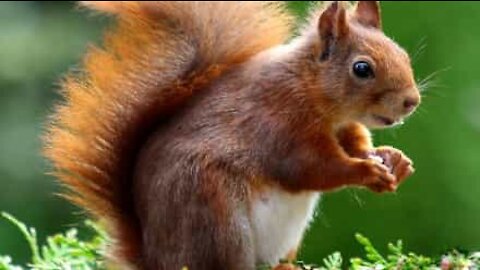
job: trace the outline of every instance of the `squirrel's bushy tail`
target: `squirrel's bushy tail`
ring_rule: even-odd
[[[117,23],[114,29],[106,34],[102,48],[90,47],[80,70],[67,76],[62,86],[64,101],[56,109],[46,135],[45,154],[54,164],[54,173],[69,190],[66,197],[85,209],[95,217],[105,221],[110,234],[115,243],[117,256],[133,263],[138,260],[141,237],[134,208],[131,180],[136,154],[149,133],[201,88],[228,69],[247,60],[259,52],[284,42],[288,37],[291,18],[285,11],[283,5],[276,3],[254,2],[100,2],[84,2],[83,5],[102,12],[113,13],[116,17]]]

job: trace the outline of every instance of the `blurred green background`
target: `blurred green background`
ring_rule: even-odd
[[[408,249],[428,255],[434,255],[455,247],[469,250],[480,249],[480,3],[469,2],[382,2],[384,30],[414,56],[414,67],[419,80],[435,73],[430,89],[424,93],[424,101],[418,112],[402,127],[374,133],[376,144],[390,144],[405,151],[415,162],[416,174],[402,186],[396,194],[377,195],[361,190],[350,189],[325,195],[318,209],[315,221],[305,240],[301,256],[307,262],[317,262],[332,251],[341,251],[346,256],[360,255],[360,251],[353,238],[354,232],[362,232],[379,246],[400,238],[405,241]],[[80,224],[83,217],[80,210],[70,205],[54,194],[61,190],[52,177],[46,175],[48,164],[41,156],[41,134],[49,112],[58,98],[56,83],[67,70],[74,68],[89,44],[100,40],[102,30],[108,23],[107,19],[77,10],[72,2],[0,2],[0,211],[9,212],[28,224],[37,228],[40,237]],[[11,254],[17,263],[24,263],[30,257],[26,244],[16,229],[0,219],[0,254]],[[304,2],[291,3],[292,9],[301,16],[307,7]]]

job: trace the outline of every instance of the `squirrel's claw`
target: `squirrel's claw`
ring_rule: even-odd
[[[414,170],[412,161],[401,151],[392,147],[387,146],[383,146],[377,148],[373,150],[372,155],[378,157],[382,159],[382,164],[386,166],[389,170],[391,175],[395,176],[395,181],[387,184],[379,183],[368,185],[366,186],[375,192],[395,191],[400,183],[413,174]]]

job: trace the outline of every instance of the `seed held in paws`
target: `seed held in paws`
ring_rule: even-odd
[[[381,164],[384,164],[384,161],[382,157],[374,154],[372,153],[370,154],[369,154],[368,158],[373,160]]]
[[[404,153],[399,150],[392,147],[384,146],[383,147],[379,147],[374,150],[373,156],[378,156],[383,159],[383,164],[390,169],[390,172],[396,176],[398,184],[399,184],[413,173],[414,171],[412,164],[412,162]]]

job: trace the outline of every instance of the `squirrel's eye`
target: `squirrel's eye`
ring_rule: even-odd
[[[353,64],[353,73],[358,77],[364,79],[373,77],[373,71],[370,66],[370,64],[364,61],[358,61]]]

